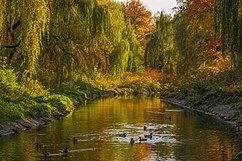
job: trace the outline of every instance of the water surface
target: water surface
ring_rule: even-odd
[[[0,138],[0,160],[7,161],[17,160],[16,161],[27,160],[32,161],[45,159],[43,153],[46,151],[50,152],[50,156],[46,160],[94,161],[150,161],[154,160],[175,161],[229,161],[238,151],[242,150],[242,140],[233,127],[203,114],[173,106],[162,102],[157,97],[139,96],[134,97],[130,96],[96,100],[81,106],[72,113],[66,118],[37,128]],[[152,139],[139,143],[138,138],[151,133],[153,133]],[[44,147],[36,149],[35,142],[44,144]],[[69,148],[69,152],[66,156],[62,152],[65,147]],[[135,139],[135,144],[130,147],[130,138]],[[126,133],[128,137],[118,137],[121,133]],[[76,137],[78,140],[74,145],[72,137]],[[148,128],[144,132],[144,126]]]

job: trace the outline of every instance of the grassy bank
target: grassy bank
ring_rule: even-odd
[[[174,77],[170,77],[169,79],[163,79],[161,82],[162,86],[162,90],[161,95],[170,98],[175,98],[184,101],[186,105],[195,108],[202,107],[206,108],[215,105],[230,105],[234,109],[242,110],[242,78],[241,74],[236,72],[226,71],[227,72],[222,72],[209,77],[199,76],[194,77],[188,76],[178,79]]]

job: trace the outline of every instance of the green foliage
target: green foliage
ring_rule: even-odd
[[[241,151],[237,153],[233,159],[233,161],[236,161],[242,158],[242,151]]]
[[[73,106],[73,102],[71,101],[69,97],[63,95],[59,95],[56,94],[52,95],[51,95],[46,98],[46,101],[51,105],[55,107],[59,110],[65,110],[67,107],[72,106]]]
[[[233,106],[233,107],[240,108],[242,104],[241,97],[242,94],[241,77],[239,74],[234,74],[237,72],[235,71],[226,71],[226,72],[215,75],[210,77],[205,80],[199,80],[199,78],[193,79],[193,81],[189,81],[188,82],[189,78],[186,78],[182,80],[181,79],[177,80],[170,80],[167,82],[172,82],[170,84],[163,82],[162,92],[161,94],[165,96],[181,99],[185,99],[188,104],[194,105],[196,106],[206,104],[229,104]],[[167,87],[163,84],[168,84]]]
[[[30,110],[29,115],[32,117],[50,117],[53,111],[52,112],[53,108],[50,104],[44,103],[40,103],[35,105],[34,104],[31,108],[31,112]]]
[[[1,115],[0,120],[0,122],[3,122],[15,120],[24,118],[23,109],[22,111],[22,106],[20,104],[16,104],[12,102],[7,102],[1,101],[0,104],[0,117]]]
[[[156,24],[156,30],[154,33],[150,35],[150,39],[148,43],[147,44],[145,52],[145,65],[150,68],[163,70],[164,72],[169,73],[173,73],[174,69],[176,56],[175,55],[173,41],[173,29],[171,19],[172,18],[162,12],[155,16]]]
[[[72,90],[74,91],[64,91],[64,94],[73,99],[79,102],[83,102],[87,97],[87,94],[85,92],[77,90]]]
[[[0,12],[0,43],[2,56],[0,60],[3,62],[1,66],[10,66],[18,70],[23,74],[24,78],[29,77],[32,82],[24,82],[33,87],[37,86],[33,80],[39,79],[44,85],[61,91],[63,84],[68,84],[74,87],[77,80],[81,80],[84,76],[93,77],[98,72],[102,74],[107,74],[121,76],[126,69],[136,71],[141,69],[142,63],[139,58],[140,46],[136,38],[133,28],[126,26],[123,18],[123,14],[120,10],[122,5],[112,1],[80,0],[61,1],[63,0],[35,0],[29,3],[25,0],[9,1],[3,0]],[[37,84],[41,84],[39,81]]]
[[[14,120],[27,118],[32,117],[49,117],[53,112],[57,110],[62,111],[68,107],[73,105],[72,101],[67,96],[61,95],[52,95],[39,84],[38,81],[30,80],[26,82],[21,84],[19,83],[18,78],[12,69],[2,69],[0,72],[0,111],[0,122],[12,121]]]
[[[231,58],[231,62],[235,68],[236,68],[241,71],[242,63],[242,44],[241,40],[242,34],[241,27],[242,29],[242,4],[241,0],[215,0],[214,7],[214,26],[216,38],[221,36],[222,44],[222,52],[224,53],[230,51]]]

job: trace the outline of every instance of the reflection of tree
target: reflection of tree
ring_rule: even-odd
[[[238,137],[231,136],[229,130],[219,123],[206,117],[201,116],[191,111],[175,112],[165,110],[168,109],[174,109],[175,107],[160,102],[160,100],[155,98],[149,99],[141,96],[137,98],[128,97],[119,99],[115,98],[105,99],[96,101],[81,107],[69,116],[69,117],[47,125],[46,127],[38,129],[36,131],[23,133],[4,139],[0,139],[0,157],[4,158],[8,158],[6,151],[10,150],[19,155],[19,160],[34,160],[37,155],[43,155],[42,150],[35,150],[35,142],[46,143],[50,145],[46,148],[52,153],[58,153],[66,146],[70,149],[97,148],[93,151],[78,152],[70,154],[73,160],[82,157],[86,160],[131,160],[138,161],[160,156],[160,158],[165,160],[171,158],[177,160],[232,160],[234,153],[234,149],[241,148],[241,143],[235,141]],[[138,143],[131,147],[128,142],[116,142],[112,140],[120,130],[129,130],[128,136],[132,135],[138,138],[137,129],[123,127],[124,124],[138,127],[142,130],[144,124],[152,125],[172,125],[172,127],[165,127],[158,130],[154,130],[154,134],[162,133],[167,134],[172,134],[173,138],[179,141],[178,143],[164,142],[160,142],[155,144],[143,143]],[[72,140],[73,136],[77,136],[81,141],[74,145]],[[167,114],[172,116],[171,121],[164,119]],[[160,115],[156,112],[165,113]],[[36,135],[36,133],[41,134],[46,135]],[[28,145],[28,148],[22,149]],[[53,159],[59,159],[58,157]]]

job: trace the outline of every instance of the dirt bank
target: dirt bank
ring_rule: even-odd
[[[18,120],[1,124],[0,125],[0,136],[5,136],[11,134],[17,133],[21,131],[29,129],[52,122],[59,119],[63,118],[68,115],[68,114],[74,110],[74,107],[68,107],[65,111],[59,112],[55,112],[50,116],[52,117],[40,118],[32,118],[24,120]]]

